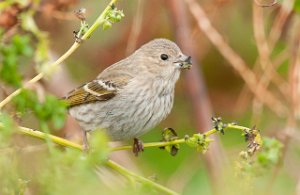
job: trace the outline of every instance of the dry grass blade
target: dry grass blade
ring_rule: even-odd
[[[279,116],[283,116],[287,114],[287,110],[283,103],[276,98],[273,94],[266,89],[266,87],[259,83],[254,73],[249,69],[247,65],[241,57],[227,44],[223,38],[211,24],[205,13],[199,4],[194,0],[185,0],[188,6],[191,13],[196,20],[199,28],[201,29],[224,57],[225,59],[229,61],[230,65],[236,70],[243,79],[250,89],[258,99],[266,105]]]
[[[264,86],[267,88],[272,80],[276,85],[274,86],[278,86],[279,90],[283,95],[283,97],[287,97],[285,95],[287,92],[286,88],[284,89],[280,88],[285,82],[276,71],[274,68],[274,64],[272,62],[270,58],[271,56],[271,52],[268,43],[265,31],[264,22],[264,15],[263,8],[259,7],[254,3],[253,4],[253,22],[254,36],[259,55],[258,60],[262,70],[262,75],[261,75],[259,80],[259,84]],[[258,101],[258,97],[255,97],[253,105],[253,112],[257,114],[256,117],[258,120],[260,117],[261,109],[264,108],[260,105],[262,101]],[[262,93],[259,91],[257,91],[257,93]],[[258,110],[255,109],[260,109]]]
[[[285,23],[290,15],[291,14],[294,3],[294,0],[287,0],[283,1],[280,11],[275,20],[270,32],[269,41],[268,39],[270,50],[274,50],[273,49],[277,42],[279,38],[282,33],[282,30]]]

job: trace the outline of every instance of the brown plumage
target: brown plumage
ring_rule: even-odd
[[[176,44],[166,39],[156,39],[144,45],[128,57],[108,67],[94,80],[85,84],[70,92],[66,98],[70,106],[69,112],[79,123],[85,132],[97,129],[105,129],[108,135],[114,140],[124,140],[133,138],[141,135],[145,133],[155,126],[169,114],[173,105],[175,84],[178,79],[180,74],[180,70],[190,68],[191,66],[191,58],[183,54]]]

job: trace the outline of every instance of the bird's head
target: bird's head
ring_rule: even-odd
[[[173,42],[169,40],[165,39],[156,39],[147,43],[137,50],[135,54],[135,57],[140,63],[137,64],[142,64],[148,71],[158,75],[174,74],[180,70],[185,69],[190,69],[192,65],[191,57],[183,54],[179,47]]]

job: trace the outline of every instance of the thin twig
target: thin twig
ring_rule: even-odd
[[[44,133],[40,131],[35,130],[25,127],[19,126],[18,128],[18,132],[22,134],[27,135],[44,140],[48,139],[55,143],[59,145],[64,146],[75,149],[79,150],[83,150],[83,146],[79,144],[75,143],[60,137]],[[0,122],[0,126],[1,128],[1,124]]]
[[[107,13],[112,9],[112,5],[116,3],[118,1],[116,0],[111,0],[111,2],[109,4],[99,16],[93,24],[81,38],[82,41],[85,40],[90,37],[91,34],[101,25],[105,22],[105,18]],[[18,89],[5,98],[4,100],[0,102],[0,110],[16,96],[25,88],[29,87],[32,84],[38,81],[44,77],[46,73],[42,72],[41,72],[33,78],[26,83],[25,83],[23,87]],[[70,47],[66,53],[65,53],[58,59],[54,62],[49,64],[49,68],[55,67],[57,66],[70,56],[81,44],[75,41],[71,47]]]
[[[291,140],[295,137],[292,135],[294,135],[297,129],[297,121],[299,112],[299,108],[300,86],[300,37],[300,31],[298,31],[294,40],[296,44],[295,49],[293,57],[292,62],[290,68],[291,68],[289,76],[290,87],[289,94],[291,106],[290,105],[289,115],[285,129],[279,134],[283,134],[282,142],[284,147],[282,153],[281,158],[281,162],[283,162],[287,155],[288,150]],[[275,168],[267,189],[271,190],[277,178],[282,167],[282,163],[278,163]],[[298,28],[299,30],[299,26],[298,24]]]
[[[247,85],[244,85],[239,95],[235,108],[235,110],[241,110],[241,108],[246,107],[242,105],[248,105],[248,103],[252,97],[250,94],[249,87],[248,89]],[[273,60],[274,70],[275,70],[286,61],[289,59],[290,55],[287,51],[287,49],[285,49],[275,56],[273,57],[272,62]],[[289,89],[289,86],[287,82],[281,77],[277,77],[278,74],[272,76],[273,81],[277,86],[281,92],[283,94],[287,94]],[[257,61],[254,65],[253,72],[254,70],[255,74],[258,74],[258,60],[255,61]],[[239,113],[240,111],[236,112]]]
[[[140,176],[132,172],[118,164],[111,160],[108,160],[105,164],[113,169],[126,177],[130,176],[131,177],[135,179],[135,180],[147,185],[151,186],[162,192],[166,193],[164,194],[178,195],[180,195],[179,194],[161,185],[150,180],[145,178],[145,177]]]
[[[43,140],[48,139],[57,144],[79,150],[83,150],[83,146],[65,139],[60,137],[45,133],[25,127],[19,126],[18,127],[18,132],[22,134],[31,136],[36,138],[43,139]],[[181,144],[186,142],[186,141],[185,137],[181,139],[177,139],[173,141],[164,142],[160,142],[144,143],[144,148],[153,147],[161,147],[171,145]],[[244,132],[242,131],[246,130],[250,128],[246,127],[233,124],[228,124],[224,129],[224,131],[233,130]],[[120,146],[112,148],[111,151],[130,150],[132,149],[132,145],[127,145],[125,146]],[[202,134],[207,137],[219,132],[219,131],[215,129],[212,129]],[[1,128],[1,124],[0,122],[0,126]]]
[[[50,140],[55,143],[59,145],[83,151],[83,146],[59,137],[41,132],[40,131],[36,131],[32,129],[24,127],[18,127],[18,132],[22,134],[29,135],[33,137],[45,140]],[[133,177],[136,181],[153,186],[156,189],[168,194],[177,194],[177,193],[163,186],[143,177],[139,176],[114,162],[110,160],[106,161],[106,165],[112,168],[122,174],[122,175]],[[185,143],[187,141],[183,138],[181,139],[180,139],[168,142],[158,142],[148,143],[144,144],[144,147],[160,147],[170,145]],[[249,128],[237,125],[229,124],[228,125],[224,130],[226,131],[231,130],[235,130],[239,131],[244,132],[245,129],[249,129]],[[122,146],[113,148],[112,147],[112,151],[127,150],[133,149],[132,148],[132,146]],[[210,136],[220,131],[215,129],[212,129],[203,134],[206,136]]]
[[[17,126],[16,130],[19,133],[41,139],[47,141],[51,141],[59,145],[74,149],[83,151],[84,147],[78,144],[56,136],[38,131],[25,127]],[[106,161],[106,165],[112,168],[117,171],[123,175],[131,177],[140,182],[144,184],[147,184],[158,190],[168,194],[172,194],[176,195],[177,193],[163,186],[143,177],[139,176],[114,162],[110,160]],[[186,143],[186,138],[181,138],[183,139],[178,139],[173,141],[165,142],[160,142],[148,143],[144,144],[144,147],[160,147],[177,144]],[[228,124],[224,129],[224,131],[232,130],[236,130],[241,132],[245,132],[245,130],[249,130],[249,128],[233,124]],[[110,149],[112,151],[127,150],[132,149],[132,146],[121,146]],[[212,129],[203,134],[204,137],[207,137],[219,132],[221,131],[214,129]],[[0,122],[0,127],[3,126]]]
[[[276,17],[267,40],[264,32],[263,25],[263,20],[262,8],[258,7],[253,3],[253,16],[254,36],[255,36],[260,56],[259,60],[264,68],[265,70],[260,78],[260,83],[264,80],[268,80],[272,81],[279,90],[284,98],[288,92],[288,84],[276,71],[277,67],[283,63],[277,60],[277,55],[273,62],[271,67],[270,55],[273,51],[276,44],[281,34],[282,34],[283,26],[291,13],[294,0],[285,0],[280,8],[280,10]],[[263,58],[262,54],[267,54],[267,53],[262,51],[268,51],[269,58],[265,55]],[[258,65],[256,62],[253,69],[256,70]],[[266,59],[267,59],[267,63],[262,63]],[[265,82],[267,87],[269,82]],[[268,50],[262,50],[267,47]],[[268,66],[266,69],[266,64],[270,64]],[[257,71],[253,71],[256,73],[257,75]],[[286,53],[285,51],[282,53]]]
[[[271,56],[271,50],[268,44],[267,38],[265,33],[263,9],[253,4],[253,19],[254,35],[256,43],[257,48],[259,53],[259,61],[261,66],[263,70],[262,76],[260,76],[259,83],[260,83],[266,87],[268,87],[271,81],[272,81],[278,86],[279,90],[283,95],[283,97],[286,97],[287,89],[288,88],[284,88],[280,87],[283,83],[286,87],[287,86],[287,82],[277,73],[275,69],[276,67],[272,62],[270,58]]]
[[[295,0],[284,0],[281,7],[280,6],[280,10],[272,26],[270,33],[268,43],[269,41],[269,46],[271,51],[273,50],[281,34],[282,34],[283,26],[288,18],[292,12],[293,7],[294,3]]]
[[[261,101],[266,105],[273,111],[280,116],[285,116],[287,113],[287,109],[285,105],[275,97],[272,93],[267,90],[265,86],[261,85],[257,80],[255,74],[249,69],[247,65],[241,57],[226,43],[224,39],[220,34],[211,24],[205,13],[199,4],[194,0],[185,0],[188,6],[191,13],[197,21],[198,26],[206,35],[209,39],[216,47],[223,56],[223,57],[229,61],[231,66],[236,70],[243,79],[250,89],[255,95]]]
[[[36,131],[32,129],[24,127],[18,127],[18,132],[22,134],[29,135],[33,137],[38,138],[44,140],[50,140],[55,143],[59,145],[74,149],[83,151],[83,146],[82,146],[78,144],[59,137],[41,132],[40,131]],[[163,186],[148,179],[138,175],[130,171],[118,164],[111,160],[106,161],[106,165],[112,168],[118,172],[123,175],[129,176],[133,178],[137,181],[151,186],[156,189],[167,194],[177,195],[178,193],[175,192]],[[154,145],[156,144],[148,146],[149,147],[157,147]],[[128,147],[123,147],[123,149],[131,149]]]
[[[264,15],[263,11],[264,9],[260,7],[258,7],[256,3],[253,3],[252,9],[253,11],[253,21],[254,37],[256,42],[256,46],[258,50],[259,58],[258,56],[258,61],[261,67],[262,71],[262,76],[260,76],[259,83],[267,88],[270,83],[272,79],[272,76],[277,73],[276,72],[273,67],[274,67],[270,59],[270,51],[267,40],[265,32],[264,23]],[[255,123],[256,123],[260,120],[262,112],[263,107],[262,102],[257,99],[259,98],[255,96],[253,102],[252,106],[254,119]],[[257,69],[257,64],[255,64],[255,68]],[[257,93],[262,93],[259,91],[257,91]],[[259,90],[259,88],[256,89]]]
[[[270,70],[272,66],[271,62],[269,58],[270,54],[269,48],[266,40],[265,29],[264,30],[263,10],[262,8],[257,6],[256,2],[254,2],[252,7],[253,13],[253,21],[254,37],[256,42],[256,46],[259,54],[258,63],[261,67],[264,75],[265,76],[258,81],[258,82],[267,87],[270,82]],[[258,123],[261,118],[261,117],[263,106],[262,102],[258,100],[258,99],[255,95],[252,103],[252,107],[253,119],[251,119],[257,123]]]

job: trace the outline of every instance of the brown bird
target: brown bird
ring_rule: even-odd
[[[104,129],[112,140],[127,140],[135,138],[134,149],[136,153],[143,149],[140,143],[136,138],[147,132],[167,117],[173,107],[175,83],[178,79],[182,69],[189,69],[191,66],[191,57],[183,54],[178,46],[173,42],[166,39],[155,39],[142,46],[138,49],[130,56],[110,66],[100,73],[97,78],[71,91],[65,98],[69,104],[69,113],[77,120],[84,131],[84,147],[88,148],[87,136],[87,132],[97,129]]]

